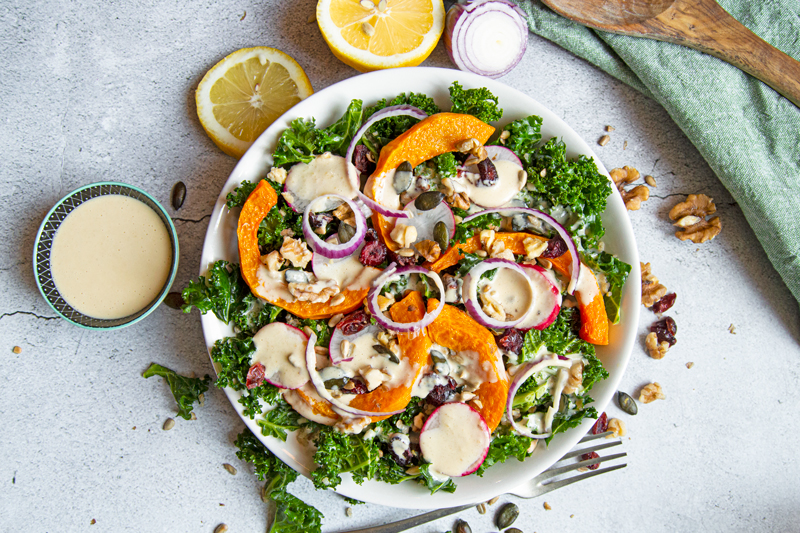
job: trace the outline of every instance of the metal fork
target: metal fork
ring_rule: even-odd
[[[562,475],[580,468],[611,460],[619,459],[626,456],[625,452],[615,454],[582,461],[576,463],[562,464],[563,461],[585,454],[613,447],[622,444],[619,439],[580,449],[574,449],[563,456],[557,463],[528,482],[507,493],[524,498],[534,498],[567,485],[605,473],[624,468],[627,464],[619,464],[560,479],[555,479]],[[399,533],[420,525],[475,507],[475,503],[458,507],[441,509],[399,521],[373,527],[345,531],[340,533]],[[595,435],[588,435],[581,440],[580,445],[612,434],[607,432]]]

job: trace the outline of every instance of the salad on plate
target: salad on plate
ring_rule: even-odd
[[[425,94],[407,93],[368,106],[354,98],[339,121],[322,128],[311,118],[296,118],[279,137],[268,174],[257,182],[246,181],[227,196],[227,208],[239,211],[237,230],[239,265],[219,260],[183,291],[186,312],[195,307],[233,326],[234,335],[217,340],[210,352],[218,374],[216,385],[239,391],[243,414],[256,422],[263,436],[286,440],[289,433],[314,450],[313,484],[319,489],[336,489],[346,473],[356,482],[419,483],[420,490],[454,492],[460,477],[477,474],[512,458],[521,462],[560,433],[598,415],[589,391],[608,375],[594,348],[608,343],[609,331],[620,320],[620,299],[630,266],[604,250],[602,214],[613,188],[590,157],[567,158],[565,144],[557,138],[541,139],[542,118],[534,115],[504,123],[497,98],[486,88],[465,89],[456,81],[450,87],[451,108],[444,112]],[[269,485],[286,521],[293,511],[313,521],[315,511],[284,491],[297,474],[269,453],[250,432],[239,437],[240,457],[255,462],[258,475],[281,479]]]

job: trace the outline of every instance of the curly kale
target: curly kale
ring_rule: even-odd
[[[436,156],[431,160],[433,163],[436,170],[436,174],[439,179],[450,178],[457,176],[457,168],[458,164],[453,153],[451,152],[447,152]]]
[[[532,439],[514,433],[500,434],[496,433],[493,437],[486,457],[484,461],[477,471],[478,476],[482,476],[488,468],[498,463],[503,463],[509,458],[514,457],[519,461],[523,461],[528,455],[527,451],[530,447]]]
[[[230,387],[236,390],[241,390],[245,387],[247,374],[250,367],[251,358],[255,351],[255,346],[252,337],[239,338],[235,337],[226,337],[216,341],[211,350],[211,359],[219,364],[218,377],[215,384],[219,387]]]
[[[449,477],[439,478],[433,476],[430,471],[430,464],[426,463],[419,466],[421,476],[419,481],[428,488],[431,494],[441,491],[451,493],[455,492],[456,488],[457,488],[453,480]]]
[[[191,419],[191,414],[194,403],[200,401],[200,397],[207,391],[212,379],[207,374],[203,379],[187,377],[178,374],[174,371],[153,362],[143,374],[144,379],[154,376],[161,376],[166,380],[175,399],[178,405],[178,411],[177,415],[187,420]]]
[[[476,233],[483,229],[498,229],[502,220],[502,215],[495,213],[480,215],[475,217],[468,222],[463,222],[457,225],[455,230],[454,241],[464,243]],[[459,209],[455,209],[454,214],[463,218],[467,216],[466,211]]]
[[[608,293],[604,295],[604,302],[608,319],[614,324],[618,323],[620,318],[621,292],[625,282],[631,270],[631,266],[608,253],[604,252],[598,253],[587,253],[582,255],[583,261],[591,268],[596,271],[600,272],[605,276],[610,288]]]
[[[315,119],[306,120],[302,118],[297,118],[290,123],[290,127],[285,130],[281,135],[278,141],[276,149],[273,155],[273,165],[280,167],[288,167],[298,162],[309,163],[313,160],[316,152],[316,143],[317,131]]]
[[[360,141],[371,151],[376,160],[382,147],[420,121],[410,116],[396,116],[382,119],[371,126]],[[408,105],[417,107],[429,115],[441,112],[433,99],[423,94],[415,93],[402,93],[391,100],[381,99],[375,104],[364,109],[363,120],[367,120],[377,112],[387,107],[398,105]]]
[[[510,149],[521,158],[524,167],[530,165],[532,157],[537,145],[541,139],[541,132],[542,118],[536,115],[532,115],[528,117],[514,121],[504,127],[504,132],[508,132],[509,136],[505,140],[501,141],[502,137],[502,133],[494,144],[500,144]]]
[[[262,255],[281,248],[284,238],[281,234],[283,231],[288,229],[292,231],[294,235],[302,235],[302,213],[296,213],[287,205],[282,197],[279,197],[279,201],[268,213],[260,223],[258,231],[258,242]]]
[[[499,120],[503,114],[503,110],[498,107],[498,98],[495,96],[486,88],[464,89],[456,80],[449,89],[452,106],[450,112],[455,113],[470,114],[485,122],[490,122]]]
[[[194,306],[203,314],[211,310],[222,322],[229,323],[236,314],[249,307],[249,303],[243,302],[250,293],[250,289],[241,277],[238,265],[221,260],[214,263],[208,272],[208,277],[200,276],[196,281],[190,281],[189,285],[181,292],[185,303],[182,307],[183,313],[189,313]]]
[[[263,419],[259,419],[256,423],[260,426],[262,435],[275,437],[283,441],[286,441],[288,431],[293,431],[299,428],[300,415],[285,401],[279,401],[273,408],[265,414]]]
[[[322,427],[315,440],[317,450],[314,456],[314,460],[318,467],[311,475],[315,487],[319,489],[336,488],[341,482],[341,474],[350,473],[356,483],[360,484],[375,477],[377,470],[380,449],[376,441],[364,439],[356,435],[342,433],[331,427]]]
[[[226,206],[230,209],[243,206],[249,196],[257,186],[257,182],[252,182],[245,180],[237,187],[226,196]]]

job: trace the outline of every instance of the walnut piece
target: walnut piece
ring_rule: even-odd
[[[639,171],[636,169],[626,165],[622,168],[616,168],[611,170],[609,174],[617,187],[621,187],[622,185],[631,183],[639,179],[640,175]]]
[[[607,429],[613,433],[605,438],[623,437],[627,435],[627,432],[625,424],[622,420],[615,418],[608,419],[608,424]]]
[[[642,275],[642,303],[645,307],[650,308],[667,293],[667,289],[664,285],[660,284],[658,278],[653,275],[651,271],[651,267],[650,263],[640,263]]]
[[[446,197],[447,203],[454,207],[465,210],[469,209],[471,204],[469,197],[465,192],[461,192],[457,193],[454,192],[453,194]]]
[[[484,285],[481,290],[480,296],[483,311],[490,317],[500,321],[506,321],[506,314],[502,306],[495,298],[495,291],[488,285]]]
[[[420,255],[424,257],[427,261],[432,262],[436,261],[440,257],[441,253],[441,248],[438,243],[431,240],[423,240],[415,245],[416,250],[418,251]]]
[[[330,280],[324,281],[316,281],[312,283],[288,283],[289,292],[299,301],[307,301],[313,303],[323,303],[328,301],[339,293],[338,287],[335,281]]]
[[[670,346],[667,341],[658,342],[657,335],[655,332],[650,332],[646,337],[645,342],[648,353],[651,358],[659,360],[665,356]]]
[[[570,394],[579,389],[582,385],[582,375],[584,366],[582,362],[579,361],[571,366],[569,370],[569,375],[567,383],[563,390],[564,394]]]
[[[639,401],[646,404],[650,403],[658,399],[665,399],[665,396],[659,383],[655,382],[643,387],[639,395]]]
[[[280,250],[280,255],[285,259],[291,262],[294,267],[304,269],[312,258],[313,254],[308,249],[306,243],[288,236],[284,236],[284,240]]]
[[[535,239],[529,237],[524,239],[523,244],[525,251],[526,255],[525,256],[526,260],[532,260],[538,257],[547,249],[548,245],[548,241],[545,240]]]
[[[467,166],[474,165],[487,158],[487,153],[484,147],[480,141],[474,138],[471,138],[458,144],[457,148],[462,153],[469,153],[470,157],[465,161],[464,165]]]
[[[627,165],[622,168],[616,168],[611,170],[609,174],[617,187],[628,210],[639,210],[641,207],[641,203],[648,200],[650,195],[649,188],[645,185],[637,185],[628,191],[624,186],[638,180],[641,176],[638,170]]]
[[[690,240],[695,243],[701,243],[711,240],[721,232],[721,222],[718,216],[707,220],[706,217],[717,212],[713,199],[704,194],[692,194],[687,196],[686,200],[674,206],[669,213],[670,218],[679,229],[675,234],[681,241]]]
[[[494,230],[489,229],[485,229],[480,231],[479,235],[479,239],[483,247],[487,252],[490,251],[491,247],[494,242],[496,233]]]
[[[353,227],[357,226],[356,225],[356,221],[354,213],[348,204],[344,202],[331,212],[334,216],[341,221],[348,224]]]

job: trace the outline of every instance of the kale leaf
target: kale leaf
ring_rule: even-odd
[[[444,480],[436,479],[430,472],[430,463],[426,463],[419,466],[421,477],[420,482],[424,484],[430,491],[433,494],[441,490],[441,491],[451,493],[455,492],[456,486],[452,479],[448,477]]]
[[[314,460],[318,467],[311,475],[315,487],[319,489],[336,488],[341,482],[341,474],[350,473],[356,483],[360,484],[375,477],[380,453],[379,445],[373,440],[366,440],[357,435],[342,433],[331,427],[322,427],[316,438],[315,443],[317,450],[314,456]]]
[[[161,376],[166,380],[175,399],[178,405],[178,411],[177,415],[187,420],[191,419],[191,414],[194,403],[200,401],[200,397],[207,391],[212,379],[207,374],[203,379],[186,377],[156,363],[152,363],[143,374],[144,379],[154,376]]]
[[[241,390],[245,387],[247,374],[251,365],[251,358],[255,351],[255,347],[252,337],[226,337],[215,342],[210,354],[213,361],[219,364],[218,377],[215,384],[219,387],[230,387],[236,390]]]
[[[266,413],[263,419],[258,420],[257,423],[260,426],[262,435],[275,437],[283,441],[286,441],[288,431],[293,431],[299,428],[299,422],[300,416],[286,401],[281,401],[275,405],[273,409]]]
[[[242,389],[242,395],[238,401],[243,407],[243,413],[252,419],[263,413],[262,401],[268,404],[273,405],[281,401],[281,390],[275,386],[265,381],[262,384],[250,389]]]
[[[249,335],[253,335],[264,326],[275,321],[283,309],[277,306],[264,302],[250,293],[242,301],[236,313],[233,317],[234,324],[244,333]]]
[[[249,196],[256,187],[258,183],[245,180],[237,187],[226,196],[226,206],[230,209],[243,206]]]
[[[281,233],[286,229],[292,230],[294,235],[302,235],[302,213],[296,213],[287,205],[282,197],[279,197],[279,201],[268,213],[262,220],[259,226],[258,233],[258,239],[259,245],[262,255],[281,248],[283,243],[284,237]]]
[[[478,476],[482,476],[488,468],[495,464],[504,462],[511,457],[515,457],[519,461],[523,461],[528,455],[527,450],[529,449],[532,439],[513,433],[503,435],[495,434],[492,439],[488,453],[484,461],[477,471]]]
[[[431,161],[434,163],[437,176],[440,179],[456,177],[457,173],[457,162],[453,153],[451,152],[447,152],[434,157]]]
[[[462,252],[464,256],[457,264],[456,275],[463,277],[476,265],[486,259],[474,254]]]
[[[330,126],[321,130],[317,130],[315,142],[315,153],[320,154],[326,152],[330,152],[344,157],[346,153],[352,138],[360,127],[362,123],[362,101],[357,99],[352,100],[344,114],[339,120]]]
[[[510,136],[501,143],[502,134],[494,144],[500,144],[510,149],[521,158],[524,167],[531,164],[532,155],[541,139],[541,132],[542,118],[533,114],[531,116],[517,120],[505,126],[504,131],[508,132]]]
[[[502,118],[503,110],[498,107],[498,98],[491,93],[487,88],[464,89],[456,80],[449,89],[452,106],[450,112],[455,113],[470,114],[485,122],[497,121]]]
[[[522,349],[519,359],[520,363],[531,360],[542,346],[546,346],[549,351],[560,354],[579,353],[585,357],[589,355],[595,356],[595,350],[593,345],[579,338],[578,331],[581,323],[578,308],[561,308],[555,321],[550,326],[543,330],[530,329],[525,335]]]
[[[275,152],[273,154],[273,165],[281,167],[287,167],[299,162],[310,163],[314,158],[316,146],[315,142],[317,135],[316,123],[314,119],[306,120],[302,118],[297,118],[290,123],[290,127],[283,132],[279,138]]]
[[[208,278],[201,276],[196,281],[190,281],[189,286],[182,290],[182,296],[185,302],[182,307],[183,313],[189,313],[194,306],[203,314],[212,310],[216,316],[225,323],[229,323],[235,314],[250,304],[242,304],[246,296],[250,294],[250,289],[241,277],[238,265],[220,259],[209,269]]]
[[[328,324],[328,320],[324,319],[293,319],[292,324],[301,329],[308,327],[316,334],[317,338],[316,346],[322,346],[326,347],[329,345],[330,337],[334,331]]]
[[[601,272],[605,276],[610,288],[608,293],[604,295],[604,301],[607,315],[609,320],[615,324],[619,322],[620,317],[621,295],[622,288],[631,270],[631,266],[606,252],[601,252],[597,254],[584,254],[582,258],[587,265],[594,270]]]
[[[474,236],[475,232],[484,229],[498,229],[502,220],[502,215],[495,213],[490,213],[477,216],[467,222],[462,222],[457,225],[455,230],[454,241],[464,243],[470,238]],[[455,214],[463,218],[464,211],[459,209]]]
[[[377,160],[381,147],[401,134],[419,121],[409,116],[394,116],[380,120],[371,126],[360,141],[370,150]],[[430,115],[441,112],[439,108],[432,99],[421,93],[402,93],[390,101],[382,99],[375,104],[364,109],[363,120],[367,120],[375,113],[387,107],[398,105],[410,105],[418,108]]]

